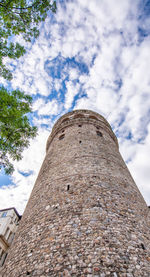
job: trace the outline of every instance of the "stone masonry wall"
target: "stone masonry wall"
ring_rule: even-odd
[[[15,239],[1,274],[4,277],[23,277],[27,276],[54,277],[104,277],[108,276],[117,277],[150,277],[150,249],[148,220],[148,208],[132,178],[119,152],[117,140],[108,123],[103,117],[96,113],[88,110],[78,110],[67,114],[57,121],[47,142],[47,153],[18,229]]]

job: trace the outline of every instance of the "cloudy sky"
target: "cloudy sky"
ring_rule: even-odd
[[[120,151],[148,205],[150,205],[150,119],[150,4],[150,0],[90,0],[57,1],[58,8],[56,15],[50,14],[40,28],[40,35],[36,41],[31,44],[26,45],[27,50],[26,55],[10,64],[14,77],[10,85],[12,89],[18,88],[33,96],[33,116],[29,118],[39,129],[38,136],[30,142],[30,147],[24,151],[23,158],[20,162],[15,162],[15,173],[10,177],[6,177],[1,171],[0,178],[0,209],[15,206],[20,214],[25,207],[45,154],[45,144],[54,123],[60,116],[69,111],[76,109],[91,109],[101,114],[108,120],[119,140]]]

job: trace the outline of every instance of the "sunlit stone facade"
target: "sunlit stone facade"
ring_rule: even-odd
[[[53,276],[58,277],[66,277],[70,276],[77,277],[101,277],[110,276],[133,277],[150,276],[149,230],[147,218],[149,210],[128,170],[119,152],[117,140],[109,124],[103,117],[96,113],[88,110],[76,110],[61,117],[54,126],[47,143],[47,150],[45,159],[43,163],[20,224],[13,245],[7,258],[6,263],[1,274],[6,277],[19,277],[32,276],[49,277]]]

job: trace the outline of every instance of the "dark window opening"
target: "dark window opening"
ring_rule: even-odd
[[[62,133],[64,133],[64,130],[62,130]]]
[[[96,131],[97,135],[101,137],[102,137],[102,133],[100,131]]]
[[[93,116],[89,116],[90,119],[98,120],[97,117]]]
[[[78,127],[82,127],[81,123],[80,125],[79,123]]]
[[[27,271],[27,275],[30,275],[30,273],[31,272]]]
[[[141,243],[141,246],[144,251],[146,249],[143,243]]]
[[[82,117],[83,119],[84,115],[80,114],[78,114],[74,116],[74,120],[75,118],[79,118]]]
[[[4,253],[5,252],[1,249],[0,259],[0,261],[2,257]]]
[[[70,185],[67,185],[67,191],[69,191],[70,187]]]
[[[63,123],[69,120],[69,118],[66,118],[62,120],[62,124]]]
[[[1,263],[1,266],[3,266],[6,260],[8,253],[4,253],[3,251],[3,259]]]
[[[59,139],[60,140],[64,139],[65,135],[64,134],[60,136]]]
[[[99,127],[97,125],[96,128],[97,129],[99,130]]]
[[[81,144],[82,142],[80,139],[79,143]]]

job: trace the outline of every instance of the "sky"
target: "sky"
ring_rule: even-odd
[[[49,13],[45,22],[40,25],[40,36],[31,43],[24,43],[21,37],[15,37],[16,41],[22,42],[26,48],[26,55],[14,61],[5,60],[13,73],[13,79],[9,84],[4,80],[0,79],[0,83],[15,89],[20,89],[33,97],[33,113],[30,117],[31,122],[38,127],[38,136],[30,142],[30,147],[23,152],[23,159],[18,162],[14,162],[15,170],[12,176],[5,176],[4,172],[0,171],[0,209],[14,207],[22,214],[27,203],[30,194],[44,158],[46,142],[53,125],[60,116],[75,109],[89,109],[97,112],[104,116],[111,125],[118,139],[121,153],[135,181],[147,204],[150,205],[150,107],[150,0],[91,0],[68,0],[64,1],[57,1],[57,14]]]

